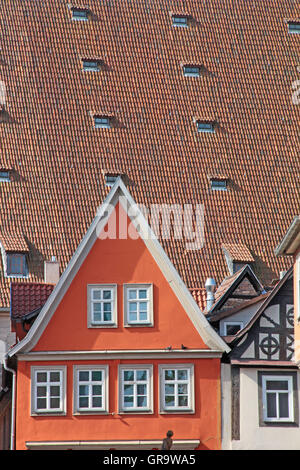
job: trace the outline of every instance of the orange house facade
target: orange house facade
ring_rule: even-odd
[[[209,324],[155,237],[139,210],[135,208],[134,215],[130,215],[134,202],[122,180],[118,179],[55,288],[24,339],[8,352],[7,363],[16,370],[15,393],[15,449],[159,449],[168,429],[173,431],[174,449],[221,449],[221,408],[220,363],[222,354],[228,347]],[[120,236],[120,220],[125,221],[128,237]],[[113,226],[116,230],[117,237],[106,236]]]

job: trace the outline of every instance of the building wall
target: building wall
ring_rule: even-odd
[[[300,247],[294,257],[294,310],[295,320],[294,324],[295,336],[295,358],[296,362],[300,361],[300,319],[299,321],[300,313]]]
[[[5,311],[0,312],[0,363],[2,364],[3,359],[5,354],[9,348],[10,347],[16,342],[16,338],[15,333],[12,333],[11,330],[10,317],[9,310]]]
[[[90,361],[68,361],[67,366],[67,416],[30,416],[31,394],[30,374],[32,365],[46,364],[41,362],[19,362],[18,366],[16,449],[26,449],[26,441],[117,440],[162,439],[168,430],[172,429],[174,433],[174,439],[201,439],[200,449],[219,449],[221,445],[220,376],[220,359],[208,359],[150,360]],[[96,364],[109,365],[109,415],[73,415],[73,365],[78,364]],[[159,414],[159,397],[158,364],[191,363],[195,363],[195,414],[175,413]],[[154,364],[153,374],[154,414],[136,414],[132,413],[118,414],[118,364],[141,364]],[[62,362],[48,362],[47,365],[58,364]]]
[[[274,427],[259,426],[259,398],[257,376],[258,368],[240,368],[240,440],[232,440],[232,449],[237,450],[263,450],[300,450],[300,431],[299,427],[283,427],[279,425]],[[271,369],[258,369],[267,373],[271,371],[276,371],[280,376],[280,370],[276,367]],[[297,370],[297,379],[299,385],[299,376],[300,372]],[[298,402],[300,398],[300,393],[297,388]]]
[[[231,322],[243,322],[243,328],[247,325],[254,315],[257,312],[263,301],[262,301],[243,309],[239,312],[229,316],[221,320],[220,319],[219,329],[220,335],[224,336],[225,334],[225,328],[224,323]]]

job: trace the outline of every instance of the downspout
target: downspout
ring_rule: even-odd
[[[4,369],[9,372],[12,373],[13,378],[12,379],[12,400],[11,421],[11,427],[10,446],[10,450],[14,450],[15,432],[15,412],[16,404],[15,406],[16,396],[16,371],[12,369],[7,366],[7,355],[5,355],[3,361]]]

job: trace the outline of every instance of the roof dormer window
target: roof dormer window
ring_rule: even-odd
[[[11,276],[22,277],[26,276],[28,272],[27,271],[26,255],[21,253],[7,253],[6,256],[7,261],[6,272],[7,276]]]
[[[105,176],[105,182],[106,186],[111,187],[115,184],[116,181],[119,176],[119,174],[111,173],[106,173]]]
[[[199,77],[200,73],[200,67],[196,65],[184,65],[183,68],[183,72],[184,76],[189,77]]]
[[[213,190],[217,190],[226,191],[227,189],[227,180],[225,179],[211,178],[211,189]]]
[[[89,72],[96,72],[100,70],[100,61],[95,59],[82,59],[83,70]]]
[[[173,14],[172,17],[172,26],[177,27],[188,27],[188,16],[186,15],[181,15]]]
[[[108,116],[94,115],[94,120],[95,128],[111,128],[111,117]]]
[[[300,34],[300,20],[298,21],[289,21],[288,24],[288,32],[294,34]]]
[[[0,182],[9,182],[10,180],[10,172],[7,170],[1,170],[0,173]]]
[[[89,11],[87,8],[73,7],[71,8],[72,14],[72,20],[79,21],[88,21],[89,17]]]
[[[199,132],[210,133],[214,133],[215,131],[215,123],[211,121],[203,121],[199,120],[195,123],[197,123],[197,131]]]

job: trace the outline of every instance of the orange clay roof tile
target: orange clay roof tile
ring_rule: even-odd
[[[29,281],[40,282],[43,278],[43,261],[55,255],[64,270],[107,192],[102,171],[122,171],[135,184],[129,189],[136,202],[149,206],[154,203],[203,204],[205,213],[204,246],[199,250],[186,250],[186,240],[162,240],[163,246],[188,287],[203,286],[207,277],[213,276],[219,284],[228,273],[221,244],[243,243],[255,256],[255,272],[266,284],[289,266],[289,260],[274,257],[274,252],[295,214],[299,213],[299,107],[292,103],[292,83],[299,79],[297,68],[300,62],[299,35],[289,34],[285,19],[298,17],[298,4],[289,0],[240,1],[232,0],[219,1],[185,0],[184,9],[192,18],[188,28],[173,28],[169,11],[182,11],[182,2],[178,0],[129,1],[85,0],[79,4],[90,8],[90,21],[72,21],[68,0],[56,0],[40,2],[6,0],[0,4],[1,26],[1,47],[0,62],[1,80],[6,86],[6,103],[0,117],[1,159],[14,169],[14,177],[10,183],[0,183],[1,227],[17,226],[29,242]],[[89,110],[106,110],[114,115],[117,124],[109,129],[95,129]],[[231,183],[228,191],[210,191],[208,174],[230,175]],[[183,76],[181,64],[183,60],[192,63],[204,64],[207,72],[196,79]],[[84,73],[81,56],[102,58],[107,67],[96,73]],[[194,117],[215,119],[219,125],[214,134],[197,133]],[[0,306],[8,306],[10,280],[0,275]]]

